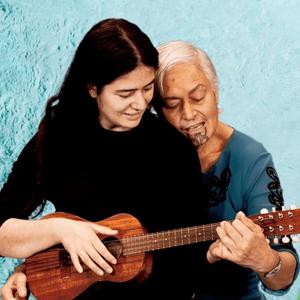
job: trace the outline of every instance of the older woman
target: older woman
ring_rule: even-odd
[[[256,214],[264,207],[270,209],[273,205],[279,210],[283,204],[282,190],[271,156],[261,143],[219,120],[218,97],[218,82],[215,69],[211,61],[205,52],[188,43],[180,41],[174,41],[162,45],[158,48],[160,64],[156,79],[160,95],[154,105],[159,114],[163,115],[165,119],[191,140],[197,150],[203,174],[203,179],[208,189],[208,195],[209,205],[208,210],[210,221],[214,222],[224,220],[235,219],[232,223],[224,221],[217,229],[219,239],[211,244],[207,252],[208,267],[205,271],[206,282],[199,282],[199,288],[196,298],[203,299],[262,299],[263,295],[259,292],[258,285],[260,279],[266,288],[272,290],[287,290],[293,281],[298,259],[293,248],[290,243],[283,246],[269,246],[259,226],[253,223],[246,215]]]

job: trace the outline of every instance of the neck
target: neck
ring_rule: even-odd
[[[219,226],[219,223],[210,224],[197,226],[188,227],[177,229],[148,234],[140,236],[125,238],[122,240],[123,248],[123,254],[126,256],[163,249],[186,245],[199,243],[205,241],[216,240],[218,237],[216,230],[217,226]]]
[[[199,147],[197,151],[201,164],[202,173],[207,171],[216,164],[217,161],[221,155],[225,147],[233,132],[233,128],[219,121],[215,132],[209,140],[203,146]]]

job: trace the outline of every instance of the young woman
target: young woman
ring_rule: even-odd
[[[135,25],[123,19],[107,19],[97,24],[85,35],[78,48],[58,94],[48,101],[45,115],[36,134],[23,150],[0,194],[1,217],[0,240],[0,255],[25,258],[60,242],[68,252],[77,271],[82,272],[83,263],[99,276],[112,272],[117,261],[95,234],[116,235],[117,231],[91,223],[61,218],[44,219],[35,221],[25,220],[35,208],[46,200],[50,200],[55,206],[57,211],[72,213],[90,221],[98,221],[119,213],[128,213],[136,216],[149,232],[153,232],[204,223],[198,206],[201,193],[199,186],[199,163],[197,155],[189,141],[147,109],[153,95],[155,70],[158,66],[158,53],[147,36]],[[154,253],[153,269],[149,279],[140,284],[96,284],[82,293],[77,299],[155,299],[190,299],[193,293],[192,282],[200,260],[197,248],[184,247],[167,250],[161,250]],[[24,280],[20,282],[17,272],[2,291],[3,298],[8,299],[16,289],[24,293]]]

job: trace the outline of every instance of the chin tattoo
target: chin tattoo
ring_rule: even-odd
[[[189,137],[193,144],[197,149],[203,145],[207,142],[209,138],[208,139],[206,128],[205,129],[201,134],[201,132],[190,136]]]

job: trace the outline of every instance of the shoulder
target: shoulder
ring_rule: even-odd
[[[234,130],[234,131],[229,144],[229,151],[234,153],[235,157],[240,160],[245,161],[252,161],[257,159],[262,156],[269,156],[270,154],[266,149],[263,144],[252,137],[239,131],[235,129]]]
[[[142,121],[142,125],[148,135],[153,137],[158,142],[168,147],[173,147],[175,144],[178,148],[181,146],[188,149],[194,149],[191,142],[181,133],[175,128],[171,125],[163,118],[153,113],[147,111],[144,116]]]
[[[196,149],[192,144],[188,138],[187,138],[174,127],[168,123],[165,119],[150,112],[146,112],[144,118],[143,116],[142,124],[147,141],[146,142],[153,151],[152,153],[159,153],[159,156],[164,157],[166,161],[172,162],[172,164],[188,164],[186,165],[194,164],[195,166],[199,166],[199,161]]]

